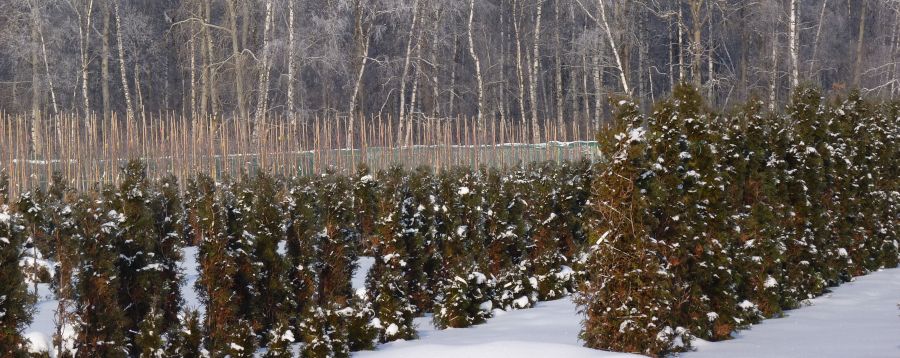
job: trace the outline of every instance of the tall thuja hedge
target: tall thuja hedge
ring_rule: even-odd
[[[122,233],[126,217],[112,208],[109,202],[94,192],[80,198],[75,209],[75,218],[78,230],[76,239],[82,259],[77,270],[76,305],[77,324],[75,348],[77,352],[76,357],[127,357],[126,335],[127,323],[126,314],[119,303],[121,277],[116,264],[119,257],[117,242]]]
[[[292,181],[291,187],[284,203],[286,219],[286,246],[285,260],[288,268],[287,273],[288,286],[293,305],[293,316],[295,323],[316,304],[315,300],[318,286],[318,273],[321,269],[320,252],[319,242],[324,234],[324,229],[321,224],[314,184],[310,178],[302,177]],[[298,338],[301,333],[298,328],[295,332]]]
[[[32,299],[29,297],[23,274],[19,267],[19,262],[24,236],[21,222],[22,218],[0,199],[0,355],[11,357],[26,357],[26,342],[21,334],[24,329],[31,321],[31,313]]]
[[[356,268],[359,244],[359,233],[351,223],[354,216],[353,198],[349,179],[330,172],[317,181],[316,191],[320,201],[319,210],[324,233],[320,240],[322,266],[319,275],[318,303],[324,306],[334,305],[341,306],[345,305],[352,294],[351,279]]]
[[[546,163],[538,166],[533,166],[535,176],[532,186],[531,215],[530,246],[530,261],[537,283],[538,296],[542,300],[559,299],[570,292],[572,284],[571,268],[564,269],[576,252],[575,234],[569,217],[570,209],[567,204],[570,181],[568,169],[564,167],[557,168]]]
[[[167,237],[158,231],[156,214],[153,209],[153,195],[144,164],[138,161],[130,161],[123,170],[124,178],[116,193],[108,196],[112,205],[124,217],[117,243],[118,258],[116,262],[119,278],[119,303],[126,316],[126,334],[131,340],[140,329],[140,324],[153,309],[163,317],[167,309],[172,310],[180,306],[180,275],[177,268],[177,262],[180,258],[180,239]],[[146,347],[140,347],[140,342],[132,342],[130,350],[135,355]],[[162,320],[159,327],[165,332],[167,322]],[[175,317],[176,311],[170,313],[168,317]]]
[[[162,318],[162,328],[169,331],[178,327],[178,318],[183,302],[180,290],[182,278],[178,262],[182,260],[182,249],[185,243],[185,212],[176,177],[172,175],[168,175],[153,183],[153,189],[150,194],[149,204],[155,217],[156,232],[158,233],[158,256],[162,286],[158,287],[160,294],[158,312]]]
[[[378,341],[387,342],[402,339],[411,339],[416,336],[413,319],[417,310],[411,301],[408,267],[410,252],[416,251],[421,247],[422,237],[418,229],[417,206],[410,192],[407,179],[403,178],[398,167],[386,173],[386,179],[383,183],[378,212],[380,213],[375,225],[372,250],[375,262],[367,278],[367,290],[373,298],[373,306],[375,313],[375,326],[378,330]]]
[[[721,148],[722,160],[719,166],[725,181],[725,203],[735,211],[726,217],[726,232],[733,236],[730,243],[729,254],[734,260],[732,269],[743,274],[735,276],[736,291],[740,301],[740,324],[753,323],[781,312],[781,306],[778,282],[782,282],[784,261],[782,256],[784,241],[783,233],[779,228],[780,215],[778,190],[779,184],[775,175],[778,161],[778,146],[777,142],[780,118],[760,112],[765,104],[752,100],[731,118],[721,117],[719,124],[723,129]]]
[[[204,347],[212,353],[223,354],[231,353],[232,343],[238,345],[242,342],[236,339],[232,333],[236,330],[238,322],[237,306],[233,299],[232,285],[237,269],[229,249],[229,240],[225,229],[227,213],[217,186],[209,176],[201,174],[189,182],[187,187],[188,219],[193,237],[192,241],[199,244],[197,261],[199,266],[199,276],[195,284],[201,302],[205,307],[203,320],[204,340]]]
[[[443,201],[438,214],[443,236],[441,242],[442,272],[434,309],[434,324],[439,328],[453,327],[458,328],[481,323],[490,317],[492,305],[492,291],[493,281],[484,274],[486,266],[484,253],[485,249],[483,194],[480,176],[457,169],[451,172],[441,172],[439,193]]]
[[[585,282],[580,286],[579,302],[586,316],[582,337],[589,347],[663,355],[686,344],[685,339],[696,336],[714,340],[728,338],[734,330],[775,315],[821,293],[828,287],[878,268],[897,265],[896,212],[896,167],[896,120],[896,110],[892,105],[874,106],[855,95],[831,105],[823,104],[818,92],[804,87],[797,91],[785,115],[762,113],[760,103],[752,102],[730,116],[718,116],[704,109],[695,90],[681,87],[646,119],[624,100],[620,106],[618,120],[609,134],[599,136],[601,159],[597,165],[591,206],[599,217],[593,225]]]
[[[713,340],[726,339],[734,329],[737,305],[733,287],[733,262],[727,251],[733,237],[730,231],[725,229],[725,220],[730,213],[724,195],[726,182],[719,168],[721,138],[713,122],[716,115],[705,109],[700,94],[692,88],[683,85],[674,91],[673,98],[657,108],[649,124],[650,128],[674,135],[674,138],[661,138],[653,143],[653,154],[659,167],[664,168],[658,172],[662,185],[654,199],[663,199],[654,203],[659,210],[657,218],[666,225],[658,237],[665,240],[668,265],[675,278],[676,293],[681,299],[676,306],[680,322],[696,336]]]
[[[825,264],[828,257],[836,258],[837,252],[826,238],[829,212],[822,201],[825,195],[826,180],[833,180],[832,174],[826,166],[829,153],[826,140],[828,132],[826,114],[818,92],[810,88],[801,88],[793,95],[787,116],[787,141],[782,164],[775,175],[782,185],[781,193],[785,212],[780,225],[785,233],[785,283],[776,283],[782,285],[783,307],[797,307],[801,301],[814,297],[822,293],[828,282],[837,278],[836,272]]]
[[[872,206],[868,208],[874,217],[874,226],[867,231],[871,235],[880,238],[881,246],[880,260],[885,267],[896,267],[900,258],[900,241],[896,234],[900,229],[900,199],[900,169],[900,161],[896,160],[900,155],[900,148],[897,144],[900,139],[900,124],[897,120],[900,116],[900,104],[894,103],[888,105],[882,105],[874,116],[866,121],[864,127],[858,129],[856,138],[860,138],[864,132],[870,140],[866,146],[866,150],[861,153],[869,163],[870,172],[873,176],[873,192],[868,195],[873,199]]]
[[[242,235],[250,242],[252,263],[254,267],[252,281],[253,289],[249,304],[253,308],[248,319],[252,321],[258,336],[266,340],[270,338],[269,331],[275,328],[276,324],[287,321],[291,305],[291,297],[288,293],[285,280],[287,269],[283,258],[278,252],[279,243],[284,236],[280,200],[278,199],[280,187],[274,179],[263,173],[258,173],[244,185],[250,188],[251,195],[247,198],[248,202],[245,207],[243,230]]]
[[[418,204],[416,208],[417,230],[423,241],[419,251],[409,252],[410,260],[408,264],[412,275],[408,278],[411,289],[412,303],[416,306],[419,313],[431,311],[435,294],[440,281],[440,271],[442,266],[441,245],[443,236],[439,231],[440,220],[437,214],[441,211],[442,202],[436,191],[436,178],[429,167],[418,167],[409,174],[409,187],[412,200]]]
[[[353,205],[355,212],[354,222],[356,229],[360,236],[360,245],[359,249],[361,253],[368,253],[371,249],[371,241],[372,237],[375,233],[375,223],[378,217],[378,206],[379,198],[377,197],[379,184],[374,178],[367,166],[361,165],[352,177],[353,191]]]
[[[589,348],[642,353],[653,356],[665,354],[676,349],[676,336],[685,332],[676,326],[673,274],[666,270],[665,243],[660,241],[658,236],[665,224],[658,219],[651,192],[660,185],[659,174],[652,170],[657,162],[651,151],[652,140],[660,134],[648,133],[642,124],[645,120],[633,102],[621,101],[616,112],[619,127],[601,134],[599,139],[601,156],[593,189],[592,207],[599,217],[590,238],[593,244],[589,249],[585,269],[586,280],[581,282],[577,299],[580,308],[585,315],[584,324],[580,337]]]
[[[528,256],[528,228],[524,217],[529,205],[525,198],[530,191],[530,183],[524,170],[517,170],[511,173],[505,173],[498,170],[491,170],[487,177],[487,194],[489,206],[486,217],[486,234],[490,240],[487,249],[489,257],[489,273],[497,278],[495,302],[499,308],[530,308],[537,302],[536,281],[532,276],[532,266]]]

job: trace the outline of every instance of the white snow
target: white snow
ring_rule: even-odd
[[[466,195],[470,193],[470,191],[468,187],[460,187],[458,190],[458,195]]]
[[[431,317],[420,317],[415,320],[420,338],[415,340],[393,342],[378,346],[376,351],[366,351],[354,353],[354,357],[425,357],[434,358],[483,357],[499,358],[544,357],[641,357],[637,356],[593,350],[583,347],[578,338],[581,317],[577,314],[575,305],[568,298],[554,301],[540,302],[533,309],[513,310],[496,316],[484,324],[464,329],[435,330],[431,322]]]
[[[385,329],[385,335],[388,337],[392,337],[398,333],[399,332],[399,328],[396,324],[392,323]]]
[[[810,301],[812,305],[786,312],[786,318],[766,320],[750,329],[734,333],[735,339],[722,342],[693,341],[697,351],[682,354],[689,357],[900,357],[900,268],[879,271],[832,289],[832,293]],[[558,300],[538,303],[531,309],[504,311],[493,309],[494,317],[484,324],[464,329],[435,330],[429,317],[415,318],[420,339],[393,342],[379,346],[377,350],[354,353],[358,357],[402,357],[427,356],[431,358],[454,357],[624,357],[633,355],[601,351],[584,348],[578,338],[582,317],[569,297]],[[24,331],[32,351],[52,350],[49,338],[55,332],[54,317],[57,304],[47,284],[37,284],[39,297],[33,321]],[[196,248],[185,248],[181,266],[185,278],[182,290],[186,306],[202,309],[193,287],[197,277]],[[353,278],[353,287],[358,290],[364,287],[365,278],[375,261],[373,257],[359,257],[359,268]],[[739,305],[744,309],[752,309],[756,305],[746,300]],[[67,327],[65,337],[74,336],[74,329]],[[485,304],[484,309],[492,310]]]
[[[832,289],[832,293],[811,300],[811,306],[785,312],[788,317],[766,320],[748,330],[737,332],[735,339],[716,343],[698,341],[693,342],[698,351],[683,355],[687,358],[720,357],[900,357],[900,311],[897,302],[900,297],[900,269],[895,268],[873,273]]]
[[[51,341],[48,336],[41,332],[30,332],[24,335],[24,337],[28,342],[28,353],[49,353],[52,345]]]
[[[360,256],[357,261],[358,267],[353,276],[351,280],[351,284],[354,291],[365,290],[365,283],[368,273],[371,269],[375,262],[375,257]]]
[[[204,313],[204,308],[201,304],[197,293],[195,290],[195,283],[199,276],[197,260],[198,247],[185,247],[182,252],[183,258],[179,265],[184,277],[181,288],[181,293],[184,300],[184,307],[194,309],[198,309],[201,314]]]
[[[765,282],[764,281],[764,286],[765,288],[769,288],[776,287],[778,284],[777,280],[771,276],[768,276]]]
[[[630,130],[628,134],[628,142],[631,143],[638,143],[643,141],[647,130],[641,127],[637,127]]]
[[[715,343],[696,340],[692,343],[698,350],[680,355],[687,358],[707,357],[900,357],[900,309],[900,269],[889,269],[858,278],[854,281],[833,289],[832,294],[811,300],[812,305],[786,312],[787,318],[766,320],[748,330],[737,332],[733,340]],[[578,338],[582,316],[577,313],[575,304],[569,298],[537,303],[536,308],[509,311],[490,319],[484,324],[464,329],[435,330],[429,317],[416,318],[416,323],[420,339],[384,344],[375,350],[355,353],[355,357],[413,357],[426,356],[430,358],[457,357],[639,357],[634,355],[595,350],[584,348]],[[745,309],[755,307],[753,303],[747,301],[740,304]]]

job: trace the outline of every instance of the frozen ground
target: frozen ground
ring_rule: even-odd
[[[867,275],[833,289],[832,293],[811,301],[809,306],[787,312],[787,317],[767,320],[749,330],[738,332],[735,339],[723,342],[695,342],[698,351],[683,354],[686,358],[716,357],[900,357],[900,269],[890,269]],[[420,339],[386,344],[373,351],[355,353],[356,357],[426,357],[431,358],[454,357],[626,357],[631,355],[593,350],[582,347],[577,338],[581,318],[570,298],[540,303],[534,308],[507,312],[495,311],[495,317],[484,324],[465,329],[434,330],[429,317],[416,318]],[[49,347],[54,327],[53,318],[57,305],[45,284],[38,286],[40,297],[33,322],[25,331],[27,336],[34,339],[34,348]],[[195,260],[196,248],[187,248],[185,252],[183,293],[186,306],[200,308],[193,286],[197,276]],[[353,288],[363,288],[365,274],[374,262],[373,258],[361,257],[359,270],[353,280]]]
[[[859,277],[854,281],[833,289],[831,293],[811,301],[809,306],[787,312],[787,317],[767,320],[751,329],[738,332],[735,339],[722,342],[695,342],[696,351],[682,354],[686,358],[713,357],[900,357],[900,269],[890,269]],[[428,318],[418,318],[420,339],[406,342],[396,342],[380,346],[377,351],[356,353],[358,357],[433,357],[607,357],[628,355],[585,349],[576,338],[580,328],[580,318],[573,303],[568,298],[556,301],[539,303],[534,309],[505,312],[483,324],[472,328],[435,331]]]

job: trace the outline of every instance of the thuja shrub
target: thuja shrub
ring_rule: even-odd
[[[720,114],[706,108],[695,89],[683,86],[675,90],[672,98],[657,105],[652,113],[644,116],[630,101],[619,101],[616,122],[598,138],[601,157],[596,167],[590,206],[598,219],[588,222],[590,246],[585,263],[585,280],[579,284],[578,302],[585,316],[582,338],[589,347],[659,356],[689,347],[691,336],[711,340],[728,339],[734,330],[775,315],[858,275],[898,264],[896,220],[882,214],[897,212],[896,140],[898,125],[895,105],[874,105],[853,94],[847,99],[826,103],[815,89],[799,88],[785,114],[763,113],[761,104],[753,101],[732,114]]]
[[[440,171],[425,167],[410,170],[399,167],[375,173],[363,168],[350,176],[333,172],[287,179],[262,173],[247,173],[236,179],[197,175],[181,185],[170,175],[155,179],[138,160],[122,166],[122,183],[117,186],[96,186],[80,192],[65,186],[65,179],[56,175],[50,188],[22,195],[16,206],[6,206],[10,219],[9,263],[20,260],[25,237],[32,236],[35,249],[56,265],[53,286],[62,301],[71,302],[71,322],[79,321],[71,347],[81,355],[191,355],[202,350],[213,356],[248,356],[267,348],[270,356],[283,356],[302,343],[304,356],[331,356],[374,347],[377,342],[416,338],[413,318],[433,311],[437,327],[463,327],[484,322],[494,310],[530,308],[540,299],[560,298],[573,288],[571,269],[586,241],[583,206],[589,196],[591,167],[585,164],[543,163],[508,169],[451,168]],[[183,310],[181,260],[196,259],[198,272],[194,286],[203,314]],[[359,255],[374,256],[377,264],[367,273],[356,272]],[[350,285],[353,276],[369,276],[365,290]],[[17,331],[7,330],[10,344],[24,349]],[[9,264],[8,269],[22,274],[20,265]],[[3,279],[17,280],[23,277],[10,274]],[[196,252],[195,257],[181,257],[184,252]]]

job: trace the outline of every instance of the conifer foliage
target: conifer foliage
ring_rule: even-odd
[[[627,100],[620,101],[614,128],[598,137],[602,156],[597,166],[591,206],[599,219],[589,223],[591,243],[578,299],[585,316],[582,338],[589,347],[638,352],[656,357],[687,348],[692,337],[714,340],[729,339],[733,331],[796,306],[833,286],[870,271],[897,265],[896,231],[883,230],[896,224],[896,219],[880,215],[897,208],[889,193],[897,193],[896,160],[886,159],[898,149],[888,138],[897,131],[897,123],[882,120],[896,114],[889,106],[876,109],[854,93],[847,99],[827,105],[816,90],[799,87],[785,115],[761,112],[761,104],[752,101],[733,115],[720,115],[705,107],[695,89],[683,85],[645,117]]]
[[[20,254],[23,243],[23,227],[21,223],[22,218],[0,199],[0,356],[21,357],[25,356],[26,343],[21,334],[26,325],[31,322],[31,301],[25,283],[23,274],[19,267]]]

